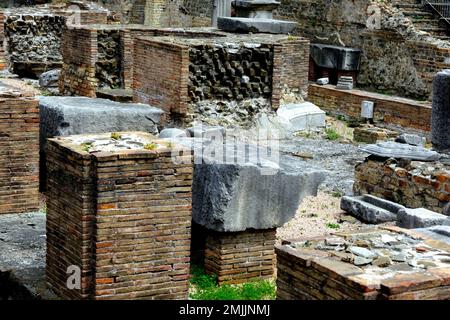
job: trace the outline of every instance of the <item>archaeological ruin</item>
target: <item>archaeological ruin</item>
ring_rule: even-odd
[[[274,300],[450,300],[450,1],[398,0],[316,0],[63,0],[0,0],[0,300],[262,300],[271,306]],[[168,314],[179,310],[166,307]]]

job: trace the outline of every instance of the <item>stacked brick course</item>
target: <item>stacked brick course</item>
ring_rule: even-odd
[[[59,86],[60,92],[66,95],[77,95],[91,97],[96,97],[96,90],[98,86],[98,80],[96,77],[96,58],[98,50],[97,41],[97,37],[95,31],[87,29],[71,29],[66,28],[63,34],[62,40],[61,51],[63,58],[63,64],[61,74],[59,81]]]
[[[0,71],[5,69],[7,65],[6,62],[6,57],[3,42],[4,44],[4,36],[5,38],[4,29],[4,21],[5,17],[4,16],[4,12],[0,10],[0,54]]]
[[[398,132],[391,130],[386,129],[377,127],[370,125],[366,125],[359,127],[355,128],[353,135],[353,140],[356,142],[361,142],[370,144],[374,144],[378,141],[383,141],[396,138],[398,136]]]
[[[205,254],[205,269],[208,274],[217,274],[219,284],[229,284],[244,283],[256,278],[261,279],[273,278],[276,258],[274,249],[276,234],[276,229],[266,230],[247,231],[235,233],[222,233],[211,231],[207,231]]]
[[[446,300],[450,299],[450,289],[449,285],[450,273],[450,268],[440,265],[424,269],[418,268],[400,272],[395,270],[395,264],[390,271],[388,267],[367,269],[363,266],[356,266],[342,258],[346,254],[342,252],[333,252],[333,250],[320,250],[311,248],[297,247],[296,240],[276,247],[277,259],[277,300]],[[411,236],[418,244],[403,244],[413,250],[425,246],[432,252],[446,254],[450,249],[448,244],[438,241],[420,233],[416,233],[394,227],[387,227],[388,230],[375,230],[357,233],[341,234],[337,237],[350,241],[351,237],[356,238],[370,234],[376,235],[386,234],[399,237]],[[317,242],[324,241],[323,237],[303,240],[297,243],[308,241],[312,247]]]
[[[188,95],[189,59],[189,46],[160,41],[156,38],[140,38],[135,42],[134,57],[135,64],[134,81],[133,85],[134,93],[134,100],[160,108],[168,113],[174,113],[187,114],[189,100]]]
[[[398,125],[407,128],[411,128],[423,131],[431,131],[431,104],[428,102],[420,102],[413,100],[357,90],[339,90],[331,85],[322,86],[314,84],[310,84],[308,92],[308,99],[326,111],[336,115],[342,115],[354,118],[360,118],[361,114],[361,103],[365,100],[373,101],[375,103],[374,112],[374,123],[379,122],[389,124]]]
[[[373,159],[369,157],[363,162],[356,165],[355,172],[355,177],[354,190],[356,194],[370,194],[399,203],[407,207],[414,208],[426,208],[435,212],[442,213],[446,204],[450,201],[450,167],[435,163],[426,163],[405,161],[404,163],[393,160],[389,160],[385,161],[377,159]]]
[[[166,147],[150,150],[143,149],[90,154],[69,138],[51,139],[48,144],[48,202],[47,225],[47,279],[50,286],[60,297],[70,299],[187,299],[190,255],[191,213],[191,189],[193,169],[191,152],[183,155],[183,164],[174,164],[172,157],[172,150]],[[82,274],[82,290],[71,290],[67,288],[67,268],[73,265],[80,267]],[[161,142],[152,138],[148,133],[139,135],[156,143]],[[107,135],[91,136],[86,137],[103,137]]]
[[[35,93],[33,89],[18,81],[4,79],[0,83],[0,214],[32,212],[39,210],[39,114],[38,101],[34,97]]]
[[[135,58],[136,64],[134,76],[134,99],[139,102],[148,103],[162,108],[168,112],[185,115],[191,111],[193,103],[204,100],[231,101],[253,98],[268,97],[272,102],[272,107],[277,109],[285,93],[296,93],[300,96],[307,88],[308,78],[309,41],[299,38],[289,40],[287,36],[261,35],[228,35],[228,37],[208,39],[139,38],[135,43]]]
[[[220,33],[198,30],[164,29],[157,29],[140,25],[93,25],[89,26],[72,26],[63,32],[61,49],[63,60],[63,65],[60,83],[60,91],[66,95],[80,95],[94,97],[100,86],[115,88],[119,87],[126,90],[131,89],[133,84],[134,62],[134,45],[135,39],[146,36],[154,37],[171,35],[177,37],[188,37],[192,38],[220,36]]]

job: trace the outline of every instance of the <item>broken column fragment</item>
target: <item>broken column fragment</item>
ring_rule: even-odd
[[[432,124],[431,122],[432,130],[432,143],[437,150],[450,150],[450,69],[438,73],[434,79],[433,90],[433,101]]]

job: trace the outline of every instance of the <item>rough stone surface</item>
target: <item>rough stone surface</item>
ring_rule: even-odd
[[[369,195],[352,197],[346,196],[341,199],[341,209],[366,222],[375,224],[398,220],[397,219],[397,214],[399,210],[404,209],[404,207],[393,202],[389,201]]]
[[[432,128],[432,141],[434,146],[439,150],[450,150],[450,69],[438,73],[434,79],[433,88],[433,97]]]
[[[325,175],[323,171],[309,169],[304,171],[290,166],[289,160],[281,156],[279,165],[269,160],[261,159],[259,163],[253,160],[245,161],[244,154],[237,154],[235,161],[226,163],[203,155],[203,162],[199,164],[197,152],[194,175],[193,192],[193,220],[198,224],[211,230],[222,232],[231,232],[244,231],[250,229],[269,229],[281,226],[294,216],[302,199],[308,195],[315,195],[319,186],[325,179]],[[257,149],[253,146],[248,146],[248,153],[254,156]],[[226,150],[233,153],[234,145],[226,146]]]
[[[0,300],[21,299],[56,299],[55,295],[46,288],[45,279],[45,253],[46,243],[45,214],[41,212],[5,215],[0,216]]]
[[[450,218],[446,216],[423,208],[413,209],[404,208],[397,212],[398,217],[397,226],[408,229],[421,228],[425,228],[438,225],[450,225]]]
[[[404,133],[397,137],[395,141],[399,143],[408,144],[410,145],[423,147],[426,143],[426,138],[418,135]]]
[[[162,112],[160,109],[141,104],[125,104],[103,99],[94,99],[83,97],[40,97],[41,135],[41,152],[45,146],[45,139],[50,137],[92,133],[101,133],[121,131],[142,131],[157,134]]]
[[[46,139],[57,136],[65,136],[79,134],[130,131],[135,130],[157,134],[162,112],[161,110],[144,104],[128,104],[115,102],[103,99],[95,99],[83,97],[40,97],[40,158],[40,182],[41,190],[45,190],[45,174],[46,170],[45,165],[46,157],[45,153]]]
[[[289,104],[283,105],[277,110],[277,114],[280,118],[286,122],[288,128],[285,128],[289,131],[294,132],[305,130],[320,130],[326,126],[326,113],[317,106],[309,102],[297,104]]]
[[[408,145],[395,142],[390,141],[381,143],[369,145],[361,147],[361,150],[368,153],[379,157],[388,158],[407,159],[411,160],[426,161],[436,161],[440,159],[440,154],[434,151],[431,151],[422,147]]]
[[[431,226],[433,227],[415,229],[415,231],[423,233],[430,236],[435,239],[450,244],[450,226]]]
[[[176,128],[169,128],[162,130],[159,135],[160,138],[183,138],[187,137],[187,133],[186,130],[184,130]]]
[[[53,93],[57,93],[59,92],[58,87],[58,81],[61,73],[61,69],[55,69],[48,71],[41,74],[39,78],[39,85],[40,87],[48,90]]]
[[[297,23],[293,22],[278,20],[269,19],[247,18],[241,18],[219,17],[218,20],[218,29],[228,32],[245,33],[253,32],[251,33],[262,33],[283,34],[287,34],[293,31],[297,25]]]

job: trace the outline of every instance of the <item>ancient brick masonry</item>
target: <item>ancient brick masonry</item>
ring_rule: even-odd
[[[291,39],[283,35],[229,35],[225,37],[216,37],[208,39],[162,38],[139,38],[135,43],[134,100],[163,108],[166,112],[184,115],[192,112],[192,105],[196,102],[204,100],[221,101],[238,101],[247,98],[269,98],[274,109],[278,108],[285,93],[295,93],[299,95],[306,92],[308,84],[309,41],[301,38]]]
[[[309,86],[308,95],[309,100],[323,109],[335,115],[343,115],[352,118],[360,118],[361,114],[361,103],[365,100],[373,101],[375,103],[374,110],[374,122],[398,125],[403,127],[426,131],[431,131],[431,104],[428,102],[420,102],[413,100],[357,90],[339,90],[331,85],[322,86],[314,84]]]
[[[69,138],[50,139],[48,146],[48,202],[47,225],[47,282],[60,297],[71,299],[187,299],[190,255],[191,213],[191,189],[193,169],[191,152],[182,156],[183,164],[175,164],[171,156],[172,150],[166,147],[155,150],[130,150],[107,153],[103,152],[92,154],[82,150],[82,146],[73,143]],[[67,289],[67,268],[72,265],[80,266],[82,274],[82,290]],[[157,143],[149,134],[140,134]]]
[[[315,248],[317,242],[323,242],[326,238],[303,239],[299,241],[290,241],[283,245],[276,247],[277,259],[277,300],[446,300],[450,299],[450,270],[447,265],[433,263],[433,254],[440,255],[448,254],[449,248],[448,244],[437,241],[421,233],[416,233],[394,227],[387,227],[388,230],[370,230],[338,235],[337,239],[343,242],[347,241],[351,242],[355,239],[366,239],[371,236],[378,237],[384,235],[400,237],[404,242],[403,246],[408,247],[419,255],[425,247],[431,258],[426,258],[430,263],[426,266],[413,268],[404,263],[393,262],[388,266],[357,266],[350,262],[354,258],[343,250],[339,251]],[[387,244],[384,252],[398,252]],[[424,265],[428,263],[423,260]]]
[[[4,79],[0,83],[0,214],[11,213],[20,213],[36,211],[39,209],[39,114],[38,101],[34,97],[33,89],[25,86],[18,81]]]
[[[217,275],[219,284],[227,284],[244,283],[256,278],[263,279],[268,279],[273,278],[276,258],[274,248],[276,233],[276,229],[265,230],[249,231],[229,233],[222,233],[211,231],[207,231],[205,254],[205,268],[206,272]]]
[[[3,45],[0,45],[0,71],[5,69],[6,67],[6,59],[4,47]],[[4,28],[2,27],[4,24],[4,14],[1,10],[0,13],[0,44],[3,44],[4,42]]]
[[[364,162],[357,164],[355,171],[355,179],[354,190],[356,194],[370,194],[399,203],[410,208],[418,208],[422,207],[442,214],[444,206],[450,201],[450,167],[437,163],[429,163],[405,161],[396,162],[392,159],[386,161],[368,157]]]

